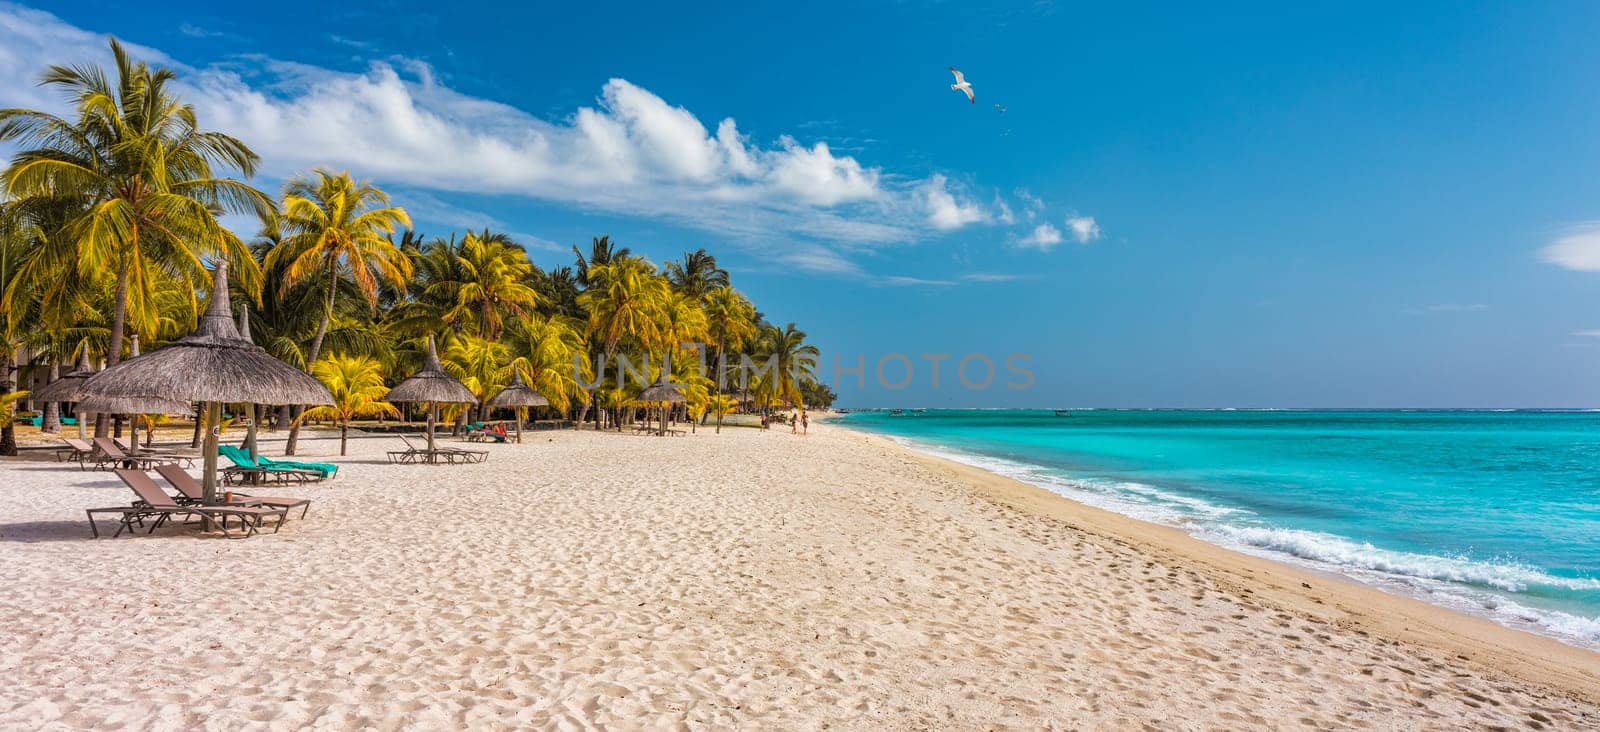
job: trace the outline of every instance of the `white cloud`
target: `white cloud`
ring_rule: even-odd
[[[1101,231],[1095,219],[1090,216],[1082,216],[1074,214],[1066,219],[1066,223],[1075,241],[1082,245],[1101,238]]]
[[[1026,189],[1018,188],[1014,192],[1017,198],[1023,202],[1024,213],[1029,221],[1034,221],[1045,208],[1045,204],[1042,199],[1034,195]]]
[[[195,38],[201,38],[222,37],[224,33],[207,29],[185,22],[178,25],[178,31],[183,35]]]
[[[863,274],[858,266],[834,250],[814,244],[802,244],[785,249],[777,255],[778,261],[782,264],[802,269],[807,271],[850,276],[858,276]]]
[[[1010,225],[1016,223],[1016,218],[1013,210],[1008,203],[997,194],[995,195],[994,206],[997,212],[997,219],[1001,224]]]
[[[944,175],[935,173],[919,189],[917,193],[926,209],[928,222],[935,228],[941,230],[951,230],[987,220],[988,216],[978,204],[958,196],[950,191],[948,179]]]
[[[878,279],[879,283],[890,286],[927,286],[946,287],[956,285],[955,281],[928,279],[906,276],[886,276]]]
[[[1540,250],[1539,255],[1543,261],[1571,270],[1591,272],[1600,271],[1600,221],[1590,221],[1569,228],[1558,238]]]
[[[424,62],[396,58],[350,73],[260,56],[241,56],[203,68],[190,68],[153,49],[129,45],[134,56],[180,70],[179,95],[195,106],[204,126],[240,137],[262,156],[264,184],[317,165],[345,169],[398,190],[523,196],[617,214],[647,216],[725,235],[753,247],[794,249],[777,255],[798,266],[833,273],[856,268],[840,254],[866,246],[916,242],[928,236],[991,220],[989,213],[940,173],[923,178],[889,172],[838,152],[826,142],[779,135],[768,146],[755,142],[729,117],[709,126],[688,110],[622,78],[608,80],[592,106],[580,107],[564,118],[548,120],[499,102],[463,95],[437,80]],[[68,111],[62,100],[34,84],[45,63],[110,62],[103,35],[73,26],[47,13],[0,2],[0,105]],[[395,203],[428,208],[432,202],[397,197]]]
[[[1063,238],[1062,232],[1050,223],[1046,222],[1037,225],[1032,232],[1018,242],[1021,246],[1035,248],[1044,251],[1049,251],[1062,242]]]
[[[431,194],[419,191],[406,190],[391,192],[391,203],[402,204],[412,219],[415,226],[420,229],[431,223],[468,229],[488,228],[498,230],[505,230],[505,223],[490,214],[458,206],[442,200]]]
[[[1010,282],[1025,279],[1026,275],[1003,273],[981,272],[973,272],[961,275],[963,281],[983,283],[999,283]]]
[[[1573,332],[1571,335],[1575,336],[1596,338],[1600,338],[1600,329],[1593,329],[1589,330],[1582,330]]]

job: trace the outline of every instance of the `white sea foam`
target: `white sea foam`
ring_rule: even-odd
[[[889,436],[892,440],[909,448],[1032,484],[1086,504],[1143,520],[1172,525],[1187,525],[1200,520],[1214,520],[1229,515],[1250,513],[1242,509],[1222,506],[1197,498],[1170,492],[1145,484],[1135,482],[1069,477],[1027,463],[944,448],[897,436]]]
[[[1364,542],[1356,542],[1330,534],[1292,529],[1218,525],[1206,529],[1224,543],[1238,544],[1276,551],[1296,557],[1343,567],[1374,571],[1393,575],[1490,587],[1509,592],[1525,592],[1531,585],[1575,590],[1600,590],[1600,580],[1556,576],[1524,564],[1478,561],[1463,557],[1453,557],[1386,550]]]

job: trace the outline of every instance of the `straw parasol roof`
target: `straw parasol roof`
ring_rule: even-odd
[[[462,383],[444,371],[439,362],[433,337],[428,336],[428,348],[423,367],[410,377],[393,387],[384,400],[391,402],[400,402],[446,404],[477,404],[478,400]]]
[[[225,263],[219,263],[215,271],[211,302],[195,333],[160,349],[103,370],[83,383],[82,395],[125,398],[153,398],[186,401],[324,405],[333,403],[330,393],[316,378],[271,356],[265,350],[241,338],[231,316]]]
[[[82,384],[95,373],[90,366],[86,348],[80,352],[79,360],[73,371],[62,376],[55,381],[33,392],[30,397],[35,401],[52,402],[72,402],[77,400]]]
[[[496,407],[529,407],[546,406],[550,403],[547,398],[527,386],[522,379],[520,371],[515,371],[512,383],[488,401],[489,406]]]
[[[185,414],[194,412],[194,405],[189,402],[147,397],[124,397],[86,396],[76,404],[78,411],[86,413],[113,414]]]
[[[638,399],[647,402],[673,402],[678,403],[685,402],[686,398],[676,386],[668,383],[658,383],[642,391]]]

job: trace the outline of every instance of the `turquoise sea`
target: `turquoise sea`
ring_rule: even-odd
[[[1579,645],[1600,649],[1600,413],[1570,411],[1263,411],[1073,410],[1066,417],[1049,410],[908,410],[899,416],[886,412],[854,412],[841,419],[845,426],[889,435],[918,448],[1021,479],[1069,498],[1146,520],[1179,526],[1198,537],[1232,548],[1329,571]]]

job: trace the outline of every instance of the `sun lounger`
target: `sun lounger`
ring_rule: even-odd
[[[282,482],[293,481],[299,483],[321,481],[324,477],[323,472],[292,467],[265,466],[252,459],[248,452],[231,445],[221,445],[219,449],[219,455],[228,459],[234,465],[223,470],[222,474],[224,481],[233,484],[245,482],[258,482],[264,478]]]
[[[155,457],[132,456],[127,454],[109,437],[92,437],[93,452],[84,458],[84,463],[93,462],[97,469],[104,469],[108,467],[146,469],[165,460]]]
[[[203,484],[177,465],[169,464],[156,467],[156,472],[177,490],[184,503],[195,504],[203,501]],[[254,504],[274,508],[281,508],[286,511],[296,507],[302,507],[302,520],[309,509],[310,499],[281,497],[254,496],[234,493],[237,503]]]
[[[387,451],[388,458],[391,463],[400,464],[408,464],[416,462],[419,456],[420,452],[400,435],[401,440],[407,447],[402,450],[391,450]]]
[[[82,466],[84,460],[94,452],[94,447],[90,444],[75,438],[62,438],[65,447],[57,449],[55,454],[59,462],[71,461],[78,462]]]
[[[488,456],[488,451],[449,447],[436,447],[431,451],[425,448],[417,448],[402,435],[397,435],[408,448],[404,451],[389,451],[391,462],[408,463],[425,462],[436,465],[441,459],[448,464],[484,462]]]
[[[118,439],[112,438],[114,443],[123,449],[126,454],[136,457],[181,464],[187,467],[193,467],[195,456],[187,454],[158,450],[147,447],[134,448]]]
[[[258,533],[264,519],[269,516],[276,516],[275,532],[280,529],[288,509],[239,505],[215,506],[181,505],[162,490],[145,471],[119,468],[113,471],[139,498],[133,506],[90,509],[86,510],[94,537],[98,537],[98,527],[93,517],[98,514],[119,514],[119,526],[113,538],[143,522],[147,517],[156,519],[146,532],[151,533],[174,516],[197,516],[218,521],[225,536],[231,537],[227,524],[228,517],[238,518],[247,538]]]

